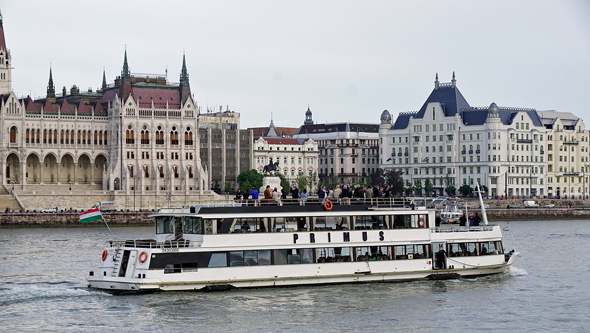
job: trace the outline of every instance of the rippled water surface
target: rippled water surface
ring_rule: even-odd
[[[590,251],[590,220],[510,222],[511,232],[505,232],[504,247],[510,250],[514,245],[521,255],[509,273],[504,275],[464,280],[360,284],[243,290],[220,292],[173,292],[144,295],[116,296],[88,290],[85,281],[88,271],[97,269],[105,242],[109,237],[107,228],[38,228],[0,229],[0,331],[83,331],[87,332],[132,331],[226,332],[230,331],[253,332],[289,331],[293,332],[326,331],[330,332],[353,331],[476,332],[500,331],[513,332],[586,332],[590,326],[590,266],[588,258]],[[154,228],[147,227],[121,228],[112,229],[117,239],[150,238]]]

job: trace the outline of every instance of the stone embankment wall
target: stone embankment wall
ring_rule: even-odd
[[[590,219],[590,209],[588,208],[529,208],[522,208],[518,209],[488,209],[486,210],[489,222],[504,220],[525,220],[529,221],[540,220],[552,220],[575,219]],[[474,210],[471,212],[479,212],[479,210]]]
[[[47,227],[54,226],[58,227],[69,226],[77,227],[84,226],[104,226],[104,221],[98,221],[82,224],[80,221],[78,212],[74,213],[65,212],[67,213],[16,213],[0,214],[0,227]],[[110,226],[123,225],[153,225],[153,219],[147,216],[154,212],[117,212],[115,213],[103,213],[104,218]]]

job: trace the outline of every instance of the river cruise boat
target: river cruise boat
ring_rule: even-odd
[[[460,218],[463,214],[465,212],[461,211],[458,207],[458,204],[455,202],[445,203],[443,210],[440,212],[440,216],[443,223],[458,223]]]
[[[181,209],[163,209],[151,216],[155,219],[155,239],[109,241],[101,256],[100,266],[89,274],[87,286],[115,293],[192,290],[221,290],[233,288],[285,286],[319,284],[383,282],[451,279],[505,273],[518,254],[513,251],[505,253],[500,226],[485,225],[474,227],[444,226],[435,228],[435,209],[415,209],[405,200],[388,198],[384,200],[313,203],[276,204],[276,202],[236,203],[229,207],[193,207]]]

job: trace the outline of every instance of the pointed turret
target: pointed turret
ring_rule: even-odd
[[[130,78],[130,72],[128,64],[127,57],[126,49],[125,48],[124,60],[123,69],[121,73],[121,78],[123,81],[127,79],[128,81]]]
[[[48,84],[47,89],[47,93],[46,98],[51,100],[52,103],[55,103],[55,99],[56,97],[55,92],[55,88],[52,76],[52,69],[50,65],[50,71]]]
[[[107,89],[106,76],[105,70],[103,67],[103,75],[102,86],[101,88],[103,92]]]
[[[119,89],[119,97],[123,99],[125,102],[131,93],[131,76],[128,64],[127,57],[127,53],[125,48],[123,69],[121,73],[121,81]]]
[[[455,72],[453,71],[452,79],[451,83],[452,81],[452,87],[455,88],[456,86]]]
[[[308,109],[307,109],[305,118],[304,125],[313,125],[312,114],[311,110],[310,112],[309,103],[308,105]]]
[[[271,121],[269,127],[268,134],[267,132],[267,137],[276,137],[277,135],[276,130],[275,132],[275,127],[272,116],[272,111],[271,114]]]
[[[0,13],[0,50],[6,52],[7,50],[5,42],[5,38],[3,28],[3,18],[1,12]]]
[[[11,89],[11,56],[9,51],[6,46],[5,37],[3,27],[3,17],[0,11],[0,95],[10,93]]]
[[[439,87],[438,73],[436,73],[435,82],[435,89],[438,89]]]
[[[181,73],[180,77],[180,81],[179,92],[181,104],[182,105],[190,98],[191,94],[190,86],[189,81],[189,77],[187,69],[186,64],[185,54],[183,52],[183,61]]]

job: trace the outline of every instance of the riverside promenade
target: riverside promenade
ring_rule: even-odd
[[[95,221],[90,223],[82,224],[79,218],[79,212],[61,212],[59,213],[4,213],[0,214],[0,228],[11,227],[91,227],[104,226],[104,221]],[[517,220],[529,221],[533,220],[554,220],[556,221],[570,219],[590,219],[590,208],[518,208],[514,209],[498,208],[486,209],[489,222],[501,221],[508,220],[512,221]],[[153,220],[147,216],[155,212],[103,212],[103,216],[110,226],[138,226],[153,225]],[[470,209],[469,213],[479,212],[479,209]]]

